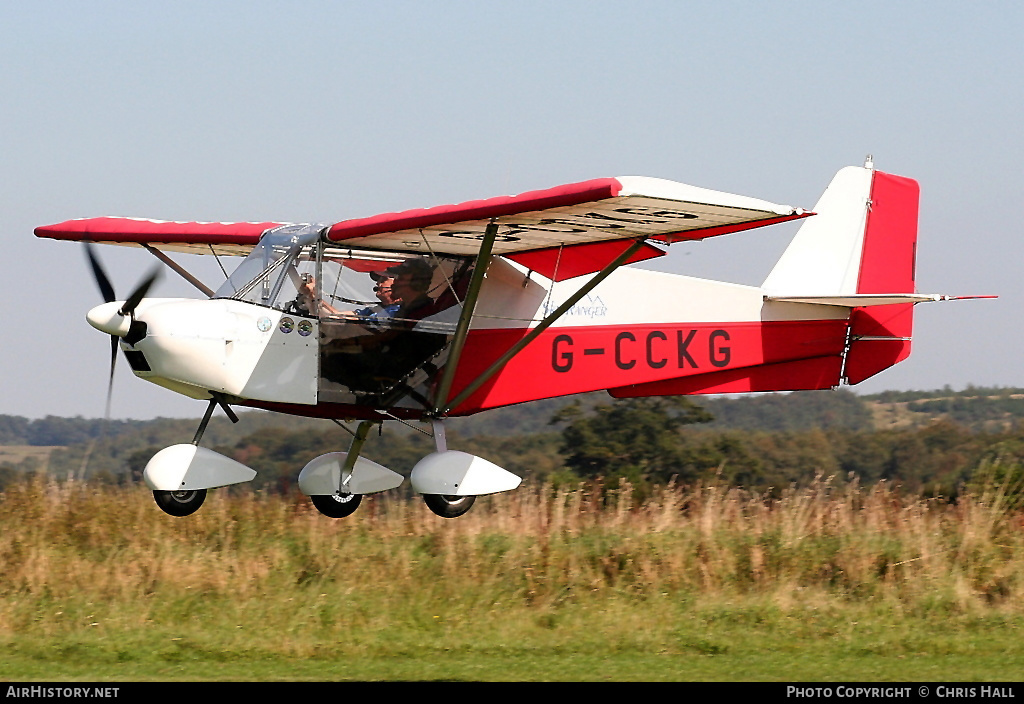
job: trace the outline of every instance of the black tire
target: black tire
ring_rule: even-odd
[[[429,509],[437,515],[444,518],[455,518],[461,516],[470,510],[476,500],[476,496],[460,496],[433,494],[424,494],[423,498]]]
[[[343,518],[352,514],[358,507],[363,496],[359,494],[334,494],[332,495],[317,495],[309,496],[312,502],[319,512],[326,516],[333,518]]]
[[[171,516],[182,517],[190,515],[198,510],[202,505],[207,495],[207,489],[172,491],[153,491],[154,498],[160,509]]]

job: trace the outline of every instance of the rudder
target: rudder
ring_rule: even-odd
[[[916,291],[916,247],[918,230],[919,186],[915,180],[875,171],[872,184],[865,229],[863,249],[857,288],[857,293],[912,293]],[[895,305],[853,309],[851,316],[850,345],[844,370],[848,383],[855,384],[907,358],[911,350],[913,303]]]

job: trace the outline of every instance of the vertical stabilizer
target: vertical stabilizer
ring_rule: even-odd
[[[763,284],[763,288],[768,295],[847,295],[857,292],[864,235],[872,184],[873,169],[858,167],[846,167],[838,172],[813,209],[816,214],[804,222],[786,250]]]
[[[838,173],[814,208],[816,215],[804,223],[764,283],[765,293],[771,296],[843,296],[853,294],[891,294],[915,292],[915,262],[918,221],[919,187],[917,181],[876,171],[869,164],[864,167],[846,167]],[[903,360],[910,354],[913,303],[853,308],[850,319],[850,344],[845,360],[844,375],[849,383],[855,384]]]

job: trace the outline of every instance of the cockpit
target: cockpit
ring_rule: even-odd
[[[404,397],[424,397],[431,379],[443,365],[459,317],[473,259],[457,257],[350,249],[321,239],[322,225],[289,225],[270,230],[213,296],[238,300],[281,311],[281,325],[303,325],[302,319],[318,320],[319,342],[319,399],[323,402],[380,404],[384,399],[394,404]]]

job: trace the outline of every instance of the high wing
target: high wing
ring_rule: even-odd
[[[267,230],[286,224],[274,222],[249,223],[231,222],[177,222],[124,217],[98,217],[71,220],[34,229],[36,236],[69,241],[85,241],[107,244],[149,246],[164,251],[235,256],[247,255]]]
[[[639,238],[665,244],[720,235],[804,217],[814,214],[789,206],[655,178],[631,176],[597,179],[526,193],[342,221],[325,228],[326,239],[336,246],[369,250],[476,255],[488,223],[494,221],[500,226],[492,251],[556,281],[599,271]],[[76,219],[35,229],[36,236],[54,239],[152,247],[164,251],[225,255],[246,255],[266,231],[289,223],[180,222],[118,217]],[[646,243],[626,263],[663,255],[664,249]]]
[[[705,238],[813,215],[798,208],[654,178],[634,176],[591,180],[523,194],[380,215],[335,223],[326,234],[329,241],[358,248],[471,255],[477,252],[489,221],[501,225],[492,251],[557,281],[597,271],[627,248],[635,239],[646,238],[665,243]],[[628,261],[637,261],[664,254],[660,248],[647,245]]]

